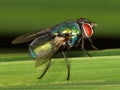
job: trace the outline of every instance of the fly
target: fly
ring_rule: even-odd
[[[80,45],[82,50],[89,56],[92,56],[85,50],[84,45],[84,40],[87,39],[89,40],[91,47],[94,47],[92,48],[97,49],[93,44],[91,37],[93,34],[93,29],[96,25],[96,24],[89,20],[85,18],[80,18],[74,21],[67,21],[54,26],[49,28],[44,29],[44,30],[29,34],[22,35],[18,37],[11,42],[14,44],[19,44],[31,41],[30,45],[29,46],[29,50],[32,57],[33,58],[36,60],[36,64],[35,62],[36,67],[38,67],[47,62],[48,62],[47,66],[44,71],[38,79],[41,79],[45,74],[49,68],[51,63],[51,59],[54,54],[59,50],[61,51],[65,59],[68,70],[67,79],[68,81],[70,78],[70,64],[65,54],[65,49],[67,49],[67,50],[73,47]]]

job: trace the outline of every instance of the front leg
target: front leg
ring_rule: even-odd
[[[98,47],[97,49],[93,42],[91,38],[88,38],[89,41],[92,48],[96,50],[98,50]]]
[[[85,50],[84,45],[84,39],[82,38],[81,48],[89,57],[93,57]]]

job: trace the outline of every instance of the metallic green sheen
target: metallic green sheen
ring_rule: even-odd
[[[72,35],[72,39],[71,42],[68,43],[71,48],[73,45],[74,45],[78,38],[78,35],[82,34],[81,33],[81,31],[79,27],[78,23],[77,23],[73,21],[69,22],[66,22],[62,23],[57,26],[53,28],[51,33],[54,35],[56,35],[61,34],[59,35],[71,34]]]
[[[45,44],[37,46],[33,51],[36,54],[37,57],[36,58],[38,58],[38,59],[36,59],[36,67],[40,66],[41,65],[51,59],[52,55],[55,53],[53,52],[52,46],[50,42],[46,42]],[[40,60],[39,60],[40,59]]]
[[[53,46],[52,46],[50,41],[46,41],[45,38],[40,38],[41,37],[37,38],[37,39],[32,42],[34,42],[30,48],[29,51],[30,49],[30,54],[31,54],[33,58],[38,58],[36,62],[36,66],[40,65],[44,63],[50,59],[52,57],[53,53]],[[79,38],[78,36],[81,34],[81,31],[79,27],[78,23],[77,23],[73,21],[69,22],[65,22],[58,25],[52,28],[50,32],[52,34],[50,35],[56,36],[61,35],[66,36],[67,34],[72,36],[70,41],[68,42],[68,46],[70,47],[74,46],[77,41]],[[51,37],[46,37],[49,38]],[[43,44],[41,43],[44,42]]]

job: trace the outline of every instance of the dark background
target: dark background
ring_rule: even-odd
[[[95,28],[94,36],[93,34],[93,40],[97,48],[98,47],[99,49],[116,48],[120,48],[120,1],[118,0],[98,0],[100,1],[94,0],[89,1],[87,0],[59,0],[61,1],[53,0],[49,0],[51,1],[45,0],[0,0],[0,49],[4,50],[4,49],[8,48],[15,49],[23,49],[27,48],[28,44],[14,45],[11,44],[11,41],[16,37],[23,34],[32,32],[40,30],[44,28],[47,28],[52,26],[53,25],[69,20],[74,20],[78,18],[83,17],[87,18],[93,21],[99,25]],[[88,48],[89,46],[87,42],[86,43],[86,47]]]

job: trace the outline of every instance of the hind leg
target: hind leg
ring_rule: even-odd
[[[41,79],[45,74],[49,68],[51,63],[51,60],[49,60],[48,64],[44,71],[41,75],[41,76],[37,78],[40,79]]]

